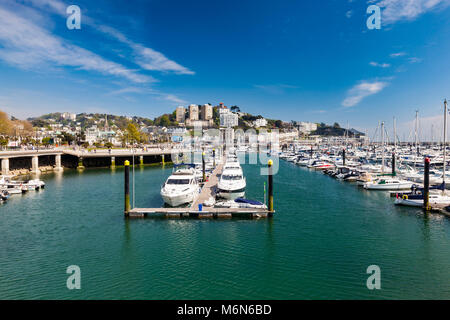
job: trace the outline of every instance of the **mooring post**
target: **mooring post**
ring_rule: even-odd
[[[130,202],[129,183],[129,176],[130,168],[129,170],[130,163],[127,159],[124,163],[125,169],[124,173],[125,177],[124,181],[125,185],[125,191],[124,189],[125,194],[124,203],[124,214],[127,218],[128,217],[130,210]]]
[[[205,163],[205,152],[202,152],[202,168],[203,178],[203,182],[206,182],[206,178]]]
[[[162,155],[162,164],[164,167],[165,163],[165,158],[163,153]]]
[[[115,169],[116,168],[115,163],[115,157],[111,157],[111,169]]]
[[[272,216],[274,207],[273,204],[273,172],[272,168],[273,162],[271,159],[268,162],[268,202],[269,216]]]
[[[393,152],[392,155],[392,176],[396,176],[396,163],[395,152]]]
[[[313,147],[311,144],[310,149],[310,158],[314,157],[313,156]]]
[[[424,175],[424,186],[423,203],[424,209],[428,211],[430,209],[429,204],[429,174],[430,164],[430,160],[427,156],[427,158],[425,158]]]
[[[144,156],[141,155],[140,158],[140,166],[143,166],[144,164]]]
[[[81,157],[80,156],[78,160],[78,164],[77,168],[78,170],[82,170],[86,168],[84,167],[83,162],[83,158]]]
[[[345,166],[346,156],[346,154],[345,147],[342,151],[343,162],[343,166]]]
[[[214,169],[216,165],[215,158],[215,151],[214,147],[212,151],[213,153],[213,167]]]

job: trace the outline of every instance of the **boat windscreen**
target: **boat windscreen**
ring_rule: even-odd
[[[242,178],[242,176],[240,175],[223,175],[222,178],[224,180],[241,180]]]
[[[169,179],[167,182],[167,184],[176,185],[188,184],[190,183],[190,179]]]

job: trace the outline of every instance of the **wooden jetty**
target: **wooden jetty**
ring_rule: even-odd
[[[260,208],[234,208],[210,207],[204,206],[204,202],[208,200],[211,197],[215,199],[216,195],[216,189],[219,179],[219,174],[221,174],[223,169],[224,163],[222,162],[218,164],[209,177],[204,183],[200,194],[194,202],[188,207],[182,208],[178,207],[174,208],[136,208],[130,209],[129,202],[129,182],[127,182],[127,171],[129,171],[129,163],[125,162],[125,216],[131,218],[161,217],[172,218],[230,218],[234,217],[245,218],[260,218],[271,217],[274,211]],[[269,168],[271,167],[272,163],[269,163]],[[273,209],[273,202],[271,207]]]

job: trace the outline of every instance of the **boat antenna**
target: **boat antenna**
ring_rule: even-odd
[[[135,208],[135,166],[134,155],[135,151],[133,146],[132,152],[133,154],[132,158],[133,168],[133,173],[132,171],[133,177],[133,208]]]

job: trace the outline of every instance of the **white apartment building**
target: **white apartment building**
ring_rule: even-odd
[[[193,121],[199,120],[199,109],[198,105],[192,104],[190,105],[189,106],[189,118],[192,122]]]
[[[213,110],[211,105],[209,104],[205,104],[201,106],[201,117],[203,121],[208,121],[213,118]]]
[[[254,126],[257,127],[266,127],[267,125],[267,120],[263,118],[259,118],[254,121]]]
[[[232,127],[238,126],[238,115],[234,113],[233,113],[228,109],[226,107],[224,108],[220,108],[219,110],[220,122],[220,126],[223,127],[231,128]]]
[[[317,125],[316,123],[308,122],[299,122],[298,124],[298,128],[300,132],[301,133],[305,134],[309,134],[313,131],[317,130]]]
[[[111,144],[117,145],[121,142],[117,139],[116,134],[114,131],[102,131],[95,125],[85,130],[85,134],[86,138],[85,140],[91,145],[97,142],[107,141],[113,143]]]
[[[74,113],[65,112],[61,114],[61,118],[67,120],[75,121],[76,119],[76,114]]]
[[[186,109],[182,106],[180,106],[176,108],[176,121],[179,123],[184,123],[185,121],[185,117]]]

